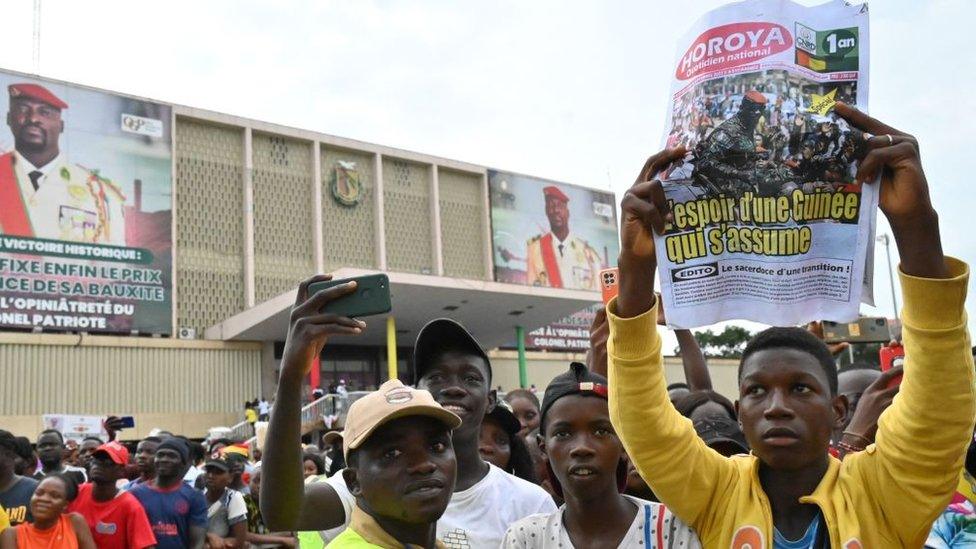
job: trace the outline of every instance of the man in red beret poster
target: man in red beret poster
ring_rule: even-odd
[[[125,245],[125,222],[123,217],[124,195],[118,186],[95,171],[68,161],[60,147],[60,136],[65,131],[61,112],[68,108],[67,103],[43,86],[29,83],[17,83],[9,86],[9,109],[5,118],[14,140],[15,150],[0,156],[0,201],[4,206],[0,211],[0,233],[20,236],[116,245]]]
[[[527,282],[532,285],[585,290],[597,290],[597,277],[602,264],[600,254],[584,240],[576,236],[570,231],[569,222],[570,215],[569,204],[570,198],[554,184],[544,188],[546,214],[550,225],[550,231],[532,238],[527,242]]]

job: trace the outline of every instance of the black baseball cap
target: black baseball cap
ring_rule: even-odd
[[[209,459],[205,464],[204,469],[212,467],[222,470],[224,472],[230,472],[231,467],[226,459]]]
[[[513,412],[510,405],[503,400],[499,399],[494,407],[485,415],[498,422],[509,435],[514,435],[518,433],[522,427],[520,422]]]
[[[424,326],[418,334],[415,344],[413,357],[414,367],[414,384],[417,384],[429,366],[431,358],[437,354],[446,350],[458,350],[471,353],[482,358],[486,365],[490,385],[492,374],[490,361],[480,344],[460,323],[448,318],[440,318],[431,321]]]
[[[716,415],[695,421],[693,425],[698,436],[711,448],[726,456],[730,456],[749,452],[749,447],[744,435],[735,420],[723,415]]]
[[[551,406],[559,399],[566,396],[578,394],[594,395],[608,400],[608,382],[606,378],[589,370],[584,364],[577,362],[572,362],[569,370],[555,377],[545,390],[540,412],[540,433],[545,434],[545,416]]]

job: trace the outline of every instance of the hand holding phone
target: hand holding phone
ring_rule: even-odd
[[[905,353],[903,345],[898,344],[883,346],[879,351],[880,367],[883,374],[894,368],[899,368],[903,366]],[[899,373],[891,379],[887,386],[889,388],[899,386],[903,377],[903,373]]]
[[[320,292],[353,281],[357,283],[354,291],[337,299],[328,302],[321,308],[320,313],[330,313],[345,317],[354,318],[388,313],[392,308],[389,279],[384,273],[351,278],[316,282],[309,285],[308,290],[309,296],[314,296]]]
[[[601,270],[599,274],[600,278],[600,285],[602,293],[602,300],[605,305],[619,294],[619,271],[617,267],[610,268]]]
[[[338,281],[323,288],[322,284],[333,282],[330,275],[316,275],[302,282],[298,287],[295,304],[290,313],[289,326],[279,374],[280,379],[299,380],[310,372],[312,367],[329,337],[341,335],[360,335],[366,327],[365,322],[340,314],[323,312],[332,302],[339,301],[357,292],[356,281]],[[314,293],[311,289],[317,286],[319,290]]]

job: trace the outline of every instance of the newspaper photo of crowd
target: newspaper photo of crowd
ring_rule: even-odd
[[[761,196],[787,195],[798,189],[808,193],[824,190],[859,191],[854,181],[858,158],[863,156],[865,136],[832,112],[823,115],[811,108],[825,97],[850,104],[856,103],[856,82],[826,83],[816,82],[782,70],[767,70],[706,81],[690,89],[674,104],[667,147],[684,146],[690,154],[666,175],[669,180],[687,180],[693,197],[722,195],[738,197],[749,191]]]

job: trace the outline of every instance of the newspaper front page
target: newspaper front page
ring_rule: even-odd
[[[832,112],[836,100],[867,110],[868,82],[868,5],[850,5],[838,0],[812,7],[779,0],[754,0],[724,6],[705,15],[684,37],[675,60],[665,139],[666,147],[684,146],[690,153],[660,175],[674,218],[664,234],[655,236],[662,290],[670,326],[692,328],[732,319],[745,319],[776,325],[793,325],[816,319],[848,321],[857,317],[862,295],[870,301],[871,270],[866,268],[868,247],[873,248],[878,185],[859,185],[855,179],[858,161],[866,152],[865,136]]]

